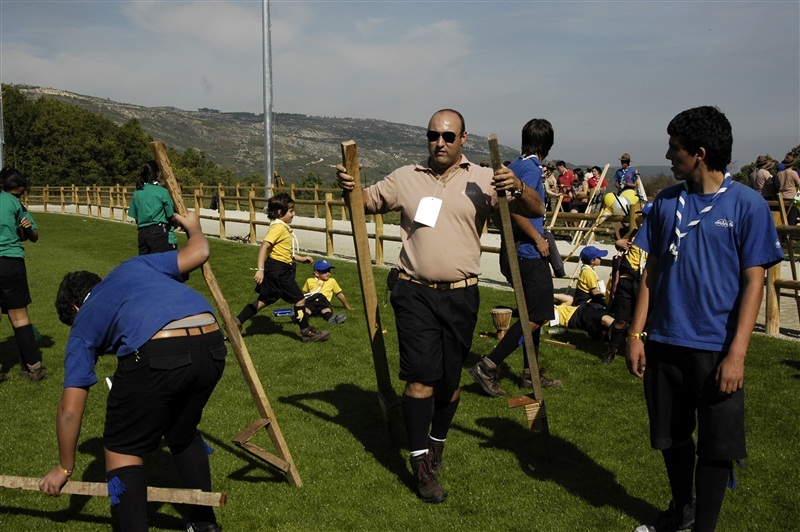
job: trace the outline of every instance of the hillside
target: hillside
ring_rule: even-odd
[[[276,113],[274,119],[274,144],[275,168],[288,183],[310,172],[314,172],[327,181],[333,178],[332,166],[341,162],[340,142],[355,139],[359,148],[359,158],[364,167],[362,178],[368,180],[382,177],[400,165],[419,161],[425,158],[424,128],[379,120],[309,116],[298,114]],[[54,98],[103,115],[118,124],[136,118],[144,131],[155,139],[181,150],[192,148],[203,151],[210,160],[242,177],[253,174],[262,174],[264,169],[264,154],[263,115],[248,113],[225,113],[210,109],[187,111],[171,107],[152,108],[117,102],[107,99],[77,94],[57,89],[16,85],[29,98]],[[489,158],[486,137],[470,135],[469,144],[464,151],[469,159],[476,162]],[[517,156],[517,149],[501,146],[501,156],[508,161]]]

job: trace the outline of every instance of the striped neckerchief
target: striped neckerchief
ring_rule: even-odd
[[[683,213],[688,195],[689,185],[688,181],[684,182],[676,208],[675,217],[674,236],[673,241],[668,248],[673,257],[677,262],[681,241],[693,228],[699,224],[702,220],[713,208],[722,196],[728,189],[732,183],[730,173],[725,172],[723,181],[720,187],[713,196],[708,205],[701,210],[692,221],[685,225],[685,231],[681,231]]]

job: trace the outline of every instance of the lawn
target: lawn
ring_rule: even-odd
[[[382,421],[355,264],[333,259],[335,277],[355,309],[341,326],[315,319],[315,326],[333,331],[327,343],[301,344],[297,328],[286,318],[273,318],[271,307],[246,324],[244,338],[305,486],[292,488],[283,477],[230,441],[259,417],[232,351],[223,377],[205,411],[201,429],[215,453],[210,457],[215,490],[227,493],[228,504],[216,512],[224,530],[448,530],[627,531],[652,518],[668,503],[669,493],[660,455],[649,448],[645,407],[640,382],[628,374],[621,359],[606,367],[598,362],[604,348],[578,332],[557,337],[577,344],[577,350],[545,344],[541,360],[553,377],[564,380],[563,390],[545,390],[550,436],[528,431],[523,411],[508,408],[505,400],[485,397],[464,370],[462,401],[445,450],[442,480],[451,495],[442,505],[426,505],[416,498],[405,451],[392,446]],[[18,376],[19,355],[7,318],[0,323],[0,362],[12,378],[0,386],[0,474],[40,477],[58,463],[54,413],[61,393],[63,350],[70,330],[58,322],[53,304],[57,287],[64,273],[85,268],[103,275],[137,251],[136,228],[130,225],[75,216],[39,213],[40,242],[26,245],[28,275],[33,299],[30,315],[43,336],[41,343],[48,378],[33,384]],[[747,427],[749,457],[737,472],[738,488],[727,493],[718,529],[727,531],[800,529],[800,427],[800,349],[797,343],[758,335],[752,341],[747,371]],[[14,531],[49,530],[79,531],[108,530],[112,525],[108,499],[67,495],[55,500],[37,492],[0,489],[0,529]],[[212,239],[211,266],[234,314],[253,298],[251,273],[257,247]],[[90,391],[73,480],[104,481],[101,438],[107,389],[101,382]],[[489,310],[496,305],[514,305],[512,292],[482,288],[482,308],[468,366],[492,349],[495,339],[476,334],[493,329]],[[166,449],[146,458],[149,483],[155,486],[177,486],[177,478]],[[150,504],[151,530],[179,530],[183,521],[179,507]],[[393,379],[397,391],[397,342],[390,305],[380,307]],[[523,357],[514,354],[504,368],[503,388],[515,396]],[[101,379],[115,371],[115,357],[104,356],[96,369]],[[188,282],[210,298],[200,273],[196,271]],[[376,269],[376,277],[381,297],[387,270]],[[298,282],[313,274],[309,266],[299,265]],[[252,441],[271,450],[265,431]]]

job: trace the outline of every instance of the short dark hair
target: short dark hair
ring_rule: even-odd
[[[280,218],[284,216],[295,202],[288,193],[279,193],[272,197],[268,200],[267,211],[268,218],[272,220]]]
[[[707,167],[714,171],[725,171],[731,161],[733,140],[731,124],[726,117],[717,107],[707,106],[701,106],[684,111],[675,116],[668,125],[667,130],[669,135],[676,138],[680,144],[687,152],[694,154],[698,153],[700,148],[704,148],[706,153],[704,160]]]
[[[554,132],[551,124],[548,120],[540,118],[535,118],[530,120],[523,126],[521,136],[521,151],[523,156],[527,156],[536,154],[543,159],[547,156],[554,142]]]
[[[0,173],[0,185],[2,186],[2,190],[8,191],[15,190],[21,187],[28,188],[28,182],[25,176],[18,170],[7,165]]]
[[[83,304],[87,296],[96,285],[102,280],[97,274],[86,271],[77,271],[66,274],[60,283],[56,298],[55,305],[60,321],[66,325],[72,326],[77,312],[76,306],[79,309]]]
[[[556,167],[562,166],[566,168],[566,164],[565,161],[561,160],[558,160],[556,163]]]
[[[450,112],[456,114],[460,120],[461,128],[459,135],[463,134],[466,130],[465,125],[465,121],[463,115],[458,111],[454,109],[448,108],[444,108],[446,109],[441,109],[435,112],[432,116],[434,116],[437,114],[445,112]]]
[[[598,173],[602,174],[602,169],[598,166],[593,166],[592,165],[591,170],[595,170],[595,168],[598,172]]]

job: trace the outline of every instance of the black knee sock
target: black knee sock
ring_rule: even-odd
[[[22,362],[28,365],[33,365],[42,360],[41,355],[35,336],[32,323],[18,328],[14,328],[14,334],[20,353]],[[27,369],[25,366],[23,369]]]
[[[715,461],[699,458],[697,462],[695,479],[697,499],[695,522],[693,531],[700,532],[714,531],[716,526],[730,475],[731,467],[731,461]]]
[[[147,532],[148,528],[147,521],[147,487],[144,466],[125,466],[107,472],[108,489],[111,501],[112,511],[116,516],[122,532]]]
[[[253,317],[258,311],[257,301],[253,303],[250,303],[244,307],[242,311],[237,315],[237,319],[239,322],[241,324]]]
[[[623,323],[620,329],[618,326],[619,324],[615,322],[611,329],[609,347],[614,348],[618,348],[623,342],[626,333],[628,329],[628,323]]]
[[[681,505],[690,504],[692,500],[693,481],[695,461],[695,448],[694,441],[690,439],[688,443],[673,447],[662,451],[663,456],[669,480],[673,500],[676,505]]]
[[[449,429],[458,407],[460,400],[460,396],[453,401],[442,400],[435,397],[434,403],[433,418],[432,417],[430,436],[438,440],[445,440]]]
[[[533,354],[538,366],[539,364],[539,350],[541,331],[541,327],[537,327],[536,329],[532,331],[532,336],[534,352]],[[523,365],[524,369],[530,369],[528,361],[528,357],[527,346],[524,346],[523,357]]]
[[[433,418],[434,396],[420,399],[403,394],[402,399],[406,429],[410,451],[427,450],[429,445],[428,439],[430,426]]]
[[[495,365],[499,365],[513,352],[519,347],[519,341],[522,336],[522,328],[520,322],[518,321],[511,326],[503,337],[488,357]]]
[[[295,319],[299,326],[301,330],[306,329],[309,325],[309,319],[308,312],[303,304],[302,306],[295,305],[293,309]]]
[[[184,488],[191,489],[197,489],[208,492],[212,492],[210,468],[208,458],[208,450],[201,436],[197,434],[190,444],[184,447],[169,446],[180,478]],[[201,522],[216,523],[213,507],[203,506],[191,506],[190,522]]]

